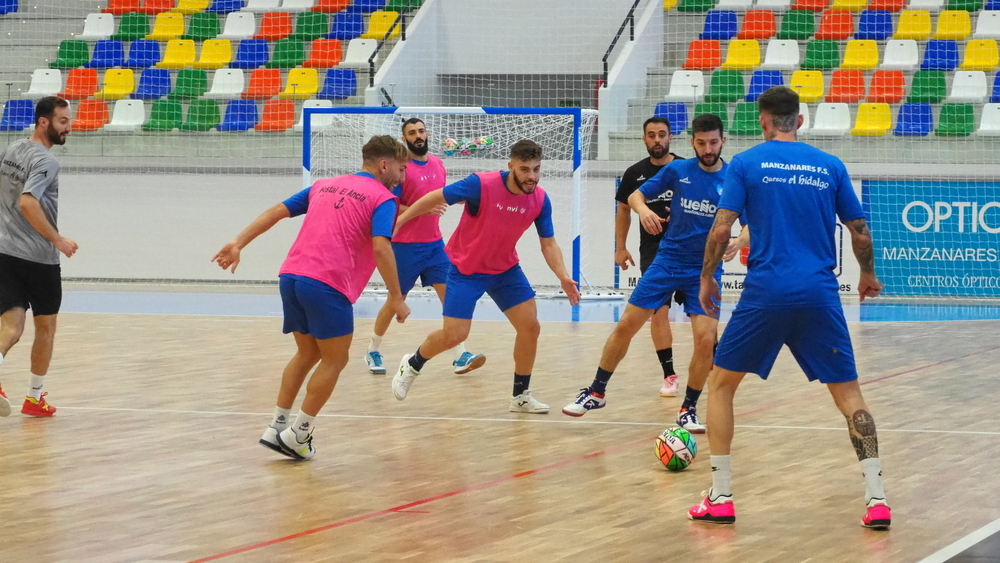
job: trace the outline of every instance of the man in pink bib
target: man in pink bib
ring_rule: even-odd
[[[431,333],[416,351],[403,357],[392,383],[393,393],[398,400],[404,400],[411,385],[429,359],[461,343],[468,337],[476,302],[487,292],[514,327],[516,334],[514,349],[514,384],[509,406],[511,412],[545,414],[550,408],[534,398],[528,388],[535,358],[540,327],[532,288],[520,267],[515,247],[522,234],[534,223],[540,239],[542,254],[573,305],[579,304],[580,295],[577,284],[566,271],[561,251],[555,240],[549,198],[538,185],[542,155],[542,148],[530,140],[520,140],[512,146],[508,171],[473,174],[460,181],[425,195],[399,216],[397,230],[411,220],[445,204],[466,203],[461,220],[445,248],[452,262],[446,285],[443,328]]]
[[[410,312],[401,293],[390,241],[396,216],[396,199],[388,189],[403,180],[408,155],[404,146],[390,136],[376,136],[362,147],[363,166],[361,172],[317,181],[311,186],[265,212],[218,252],[213,259],[221,267],[235,272],[242,248],[282,219],[305,214],[305,219],[279,273],[284,319],[283,333],[293,333],[298,350],[284,370],[273,420],[259,441],[261,445],[298,460],[309,460],[316,454],[311,441],[315,418],[332,394],[340,373],[347,363],[353,332],[353,307],[377,266],[389,293],[389,301],[399,322],[403,322]],[[289,423],[291,407],[306,377],[315,365],[304,399],[294,423]]]

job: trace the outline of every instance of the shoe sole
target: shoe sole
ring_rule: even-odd
[[[888,530],[891,524],[891,520],[874,520],[870,523],[865,523],[862,519],[861,525],[866,528],[880,530]]]
[[[532,411],[515,408],[511,408],[510,411],[511,412],[527,414],[548,414],[551,409],[542,411],[543,410]]]
[[[696,429],[689,429],[679,425],[681,428],[685,430],[691,434],[705,434],[706,432],[706,428]]]
[[[22,409],[21,414],[28,416],[39,418],[43,418],[52,417],[55,413],[54,411],[42,414],[28,412]]]
[[[665,393],[661,391],[660,393],[660,397],[666,398],[670,398],[677,397],[678,393],[677,392],[671,393]]]
[[[565,410],[567,409],[562,409],[562,413],[568,416],[575,417],[582,417],[585,413],[586,415],[586,411],[582,413],[576,413]]]
[[[385,368],[373,368],[369,367],[369,373],[372,374],[383,375],[387,372]]]
[[[301,461],[306,461],[307,459],[299,454],[295,451],[287,446],[281,439],[280,433],[276,435],[276,439],[281,448],[283,453],[296,460]]]
[[[459,374],[465,374],[470,372],[483,366],[486,362],[486,356],[480,356],[472,361],[471,363],[464,367],[460,369],[456,369],[454,373]]]
[[[11,405],[8,399],[4,398],[5,397],[0,397],[0,417],[8,417],[11,413]]]
[[[690,520],[698,522],[703,522],[717,524],[731,524],[735,523],[735,516],[727,517],[714,517],[710,516],[702,517],[696,517],[689,514],[688,516]]]
[[[280,446],[276,444],[273,444],[263,439],[259,439],[259,444],[273,451],[281,454],[293,459],[297,459],[287,452]]]

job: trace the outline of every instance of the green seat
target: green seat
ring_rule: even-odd
[[[974,109],[972,104],[964,103],[944,103],[941,108],[938,126],[935,130],[936,136],[963,137],[970,136],[973,132],[975,128],[975,124]]]
[[[746,93],[744,78],[743,73],[737,70],[717,70],[712,74],[709,90],[704,99],[707,102],[735,102],[743,99]]]
[[[676,10],[682,12],[707,12],[715,6],[717,0],[680,0],[677,6]]]
[[[197,98],[205,94],[208,89],[208,79],[206,71],[201,69],[182,69],[178,71],[174,89],[168,94],[168,98],[172,100],[193,99]]]
[[[221,121],[221,114],[217,101],[209,99],[192,101],[188,109],[187,118],[179,128],[183,131],[196,131],[201,132],[208,131],[216,127]]]
[[[801,70],[817,70],[822,71],[835,69],[840,66],[840,51],[837,41],[833,40],[814,40],[807,43],[805,58],[800,67]]]
[[[704,102],[696,104],[692,117],[692,122],[695,117],[705,114],[713,114],[718,116],[722,120],[724,131],[728,131],[728,111],[726,103],[718,102]],[[688,130],[690,134],[690,128]]]
[[[273,54],[271,60],[265,64],[265,68],[293,68],[302,64],[305,59],[304,43],[300,40],[288,38],[275,41]]]
[[[948,0],[946,10],[963,10],[972,13],[980,11],[983,7],[983,0]]]
[[[753,102],[740,102],[736,106],[732,128],[729,130],[729,134],[739,136],[756,136],[762,134],[759,122],[759,112],[757,104]]]
[[[815,16],[815,12],[808,10],[789,10],[784,13],[779,31],[778,32],[776,38],[782,40],[793,40],[800,41],[810,39],[815,33],[816,29]]]
[[[389,0],[384,9],[386,11],[393,11],[401,13],[405,12],[409,12],[418,8],[421,6],[423,0]]]
[[[182,125],[182,107],[179,101],[160,99],[153,102],[150,118],[142,127],[142,131],[158,132],[171,131],[178,128]]]
[[[63,40],[60,44],[56,60],[49,64],[50,68],[67,69],[81,67],[91,59],[86,41],[80,40]]]
[[[150,34],[150,26],[149,17],[145,14],[132,12],[122,15],[117,32],[109,38],[124,41],[131,41],[143,39],[146,35]]]
[[[297,18],[294,32],[287,37],[293,39],[301,41],[311,41],[323,37],[330,32],[330,27],[327,14],[319,12],[302,12]]]
[[[910,93],[906,101],[909,103],[927,103],[934,104],[941,103],[947,95],[947,87],[945,75],[945,71],[923,70],[919,70],[914,73],[912,81]]]
[[[217,13],[200,12],[192,15],[188,28],[187,33],[181,36],[181,39],[188,39],[198,41],[202,41],[216,38],[221,32],[220,22]]]

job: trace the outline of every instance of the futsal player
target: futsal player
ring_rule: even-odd
[[[441,206],[430,213],[416,217],[399,230],[391,241],[395,256],[401,289],[404,299],[419,278],[423,287],[432,286],[443,304],[447,276],[450,264],[439,226],[440,218],[447,206]],[[423,121],[415,117],[406,120],[402,126],[403,141],[407,147],[409,155],[405,178],[401,184],[392,190],[399,199],[399,213],[403,212],[421,197],[437,189],[443,188],[446,183],[446,171],[441,159],[429,153],[429,138]],[[386,371],[379,348],[382,340],[395,314],[394,306],[387,300],[377,315],[365,359],[370,373],[383,375]],[[464,374],[481,367],[487,358],[481,354],[472,354],[465,349],[464,342],[454,348],[455,358],[453,364],[455,373]]]
[[[846,225],[861,272],[858,288],[861,300],[879,295],[882,286],[875,273],[872,237],[845,166],[834,156],[796,140],[796,130],[802,125],[798,94],[786,87],[773,87],[758,98],[759,122],[767,141],[733,157],[716,218],[706,245],[701,281],[700,302],[711,315],[718,315],[719,285],[714,273],[723,255],[733,221],[742,214],[753,235],[743,292],[720,340],[709,385],[708,416],[713,485],[705,499],[688,511],[690,519],[718,523],[734,523],[735,511],[730,484],[730,451],[734,431],[733,396],[748,371],[766,380],[781,346],[787,345],[808,379],[825,383],[841,413],[846,417],[850,439],[857,453],[866,486],[863,526],[887,530],[892,518],[883,488],[875,422],[861,393],[851,342],[838,292],[835,232],[837,216]]]
[[[30,138],[16,141],[0,152],[0,364],[23,334],[27,308],[32,310],[35,331],[30,358],[31,379],[29,389],[21,408],[21,414],[37,417],[50,417],[58,410],[46,401],[47,392],[41,391],[52,357],[57,320],[62,298],[60,256],[72,257],[79,247],[75,242],[61,235],[57,226],[60,165],[50,151],[52,145],[63,145],[71,127],[71,113],[68,102],[61,98],[51,96],[40,99],[35,106],[34,130]],[[0,416],[9,416],[12,405],[0,386]]]
[[[353,307],[377,266],[388,290],[388,298],[398,322],[403,322],[410,312],[399,286],[395,261],[390,241],[396,216],[396,197],[388,190],[403,179],[408,159],[406,148],[391,136],[375,136],[362,147],[362,169],[357,173],[316,181],[308,188],[266,211],[212,258],[221,267],[235,272],[243,248],[282,219],[306,214],[301,228],[280,270],[279,284],[284,320],[283,332],[293,334],[298,349],[284,370],[273,419],[259,441],[261,445],[298,460],[311,459],[315,454],[312,437],[316,417],[331,395],[341,372],[347,363],[353,332]],[[304,380],[315,365],[295,422],[289,423],[291,408]]]
[[[524,232],[533,224],[540,239],[542,254],[572,304],[577,305],[581,297],[576,284],[565,268],[561,251],[554,237],[550,199],[538,185],[542,158],[542,147],[529,140],[520,140],[512,146],[507,171],[478,173],[426,195],[416,202],[399,217],[397,229],[402,228],[411,220],[443,204],[466,203],[461,219],[446,248],[452,263],[446,284],[443,312],[443,328],[431,333],[414,353],[405,355],[392,382],[393,393],[398,400],[403,400],[427,361],[468,338],[476,302],[484,293],[488,293],[516,330],[514,346],[514,383],[509,405],[510,412],[545,414],[550,408],[532,396],[529,386],[536,354],[539,325],[533,289],[521,269],[515,247]]]

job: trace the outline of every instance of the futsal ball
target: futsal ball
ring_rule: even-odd
[[[454,156],[457,150],[459,150],[460,146],[459,142],[451,138],[447,138],[442,140],[440,144],[443,153],[448,156]]]
[[[686,469],[695,458],[697,451],[696,441],[688,431],[681,428],[668,428],[655,438],[655,455],[668,470],[677,472]]]
[[[475,143],[477,147],[477,151],[482,152],[492,152],[494,140],[490,137],[486,136],[483,136],[476,139]]]
[[[464,139],[460,142],[459,149],[459,154],[466,156],[470,156],[474,154],[478,148],[474,140],[468,139]]]

